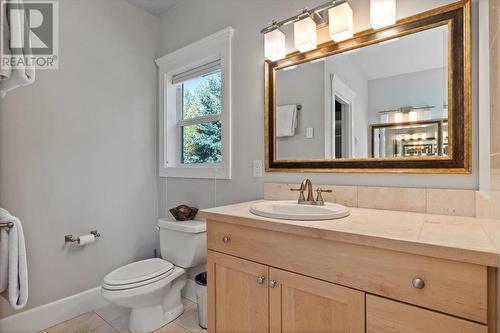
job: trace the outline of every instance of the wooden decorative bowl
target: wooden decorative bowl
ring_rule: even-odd
[[[181,221],[185,221],[194,219],[198,211],[198,209],[194,207],[190,207],[186,205],[180,205],[176,207],[169,210],[170,212],[176,220]]]

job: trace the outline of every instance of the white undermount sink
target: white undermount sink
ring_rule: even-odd
[[[250,212],[259,216],[278,219],[293,220],[306,220],[310,221],[319,220],[327,220],[343,218],[349,215],[349,209],[346,207],[338,204],[330,203],[326,203],[322,206],[298,204],[296,200],[288,200],[284,201],[264,201],[253,204],[250,208]]]

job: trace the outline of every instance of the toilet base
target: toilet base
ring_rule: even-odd
[[[132,333],[147,333],[152,332],[169,323],[175,319],[183,313],[183,306],[181,302],[180,304],[173,308],[167,312],[164,312],[162,305],[158,305],[149,307],[138,308],[132,309],[130,316],[129,325],[129,331]]]

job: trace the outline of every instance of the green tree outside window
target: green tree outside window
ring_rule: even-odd
[[[220,121],[210,121],[212,122],[183,126],[182,129],[182,163],[190,164],[193,163],[219,163],[222,161],[221,146],[221,125]],[[205,116],[221,114],[221,72],[219,71],[190,81],[183,83],[182,96],[182,115],[183,119],[188,119]]]

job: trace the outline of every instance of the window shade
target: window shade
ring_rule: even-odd
[[[221,64],[220,58],[218,60],[210,62],[200,66],[198,66],[187,71],[172,76],[172,84],[176,84],[198,77],[214,72],[220,70]]]

